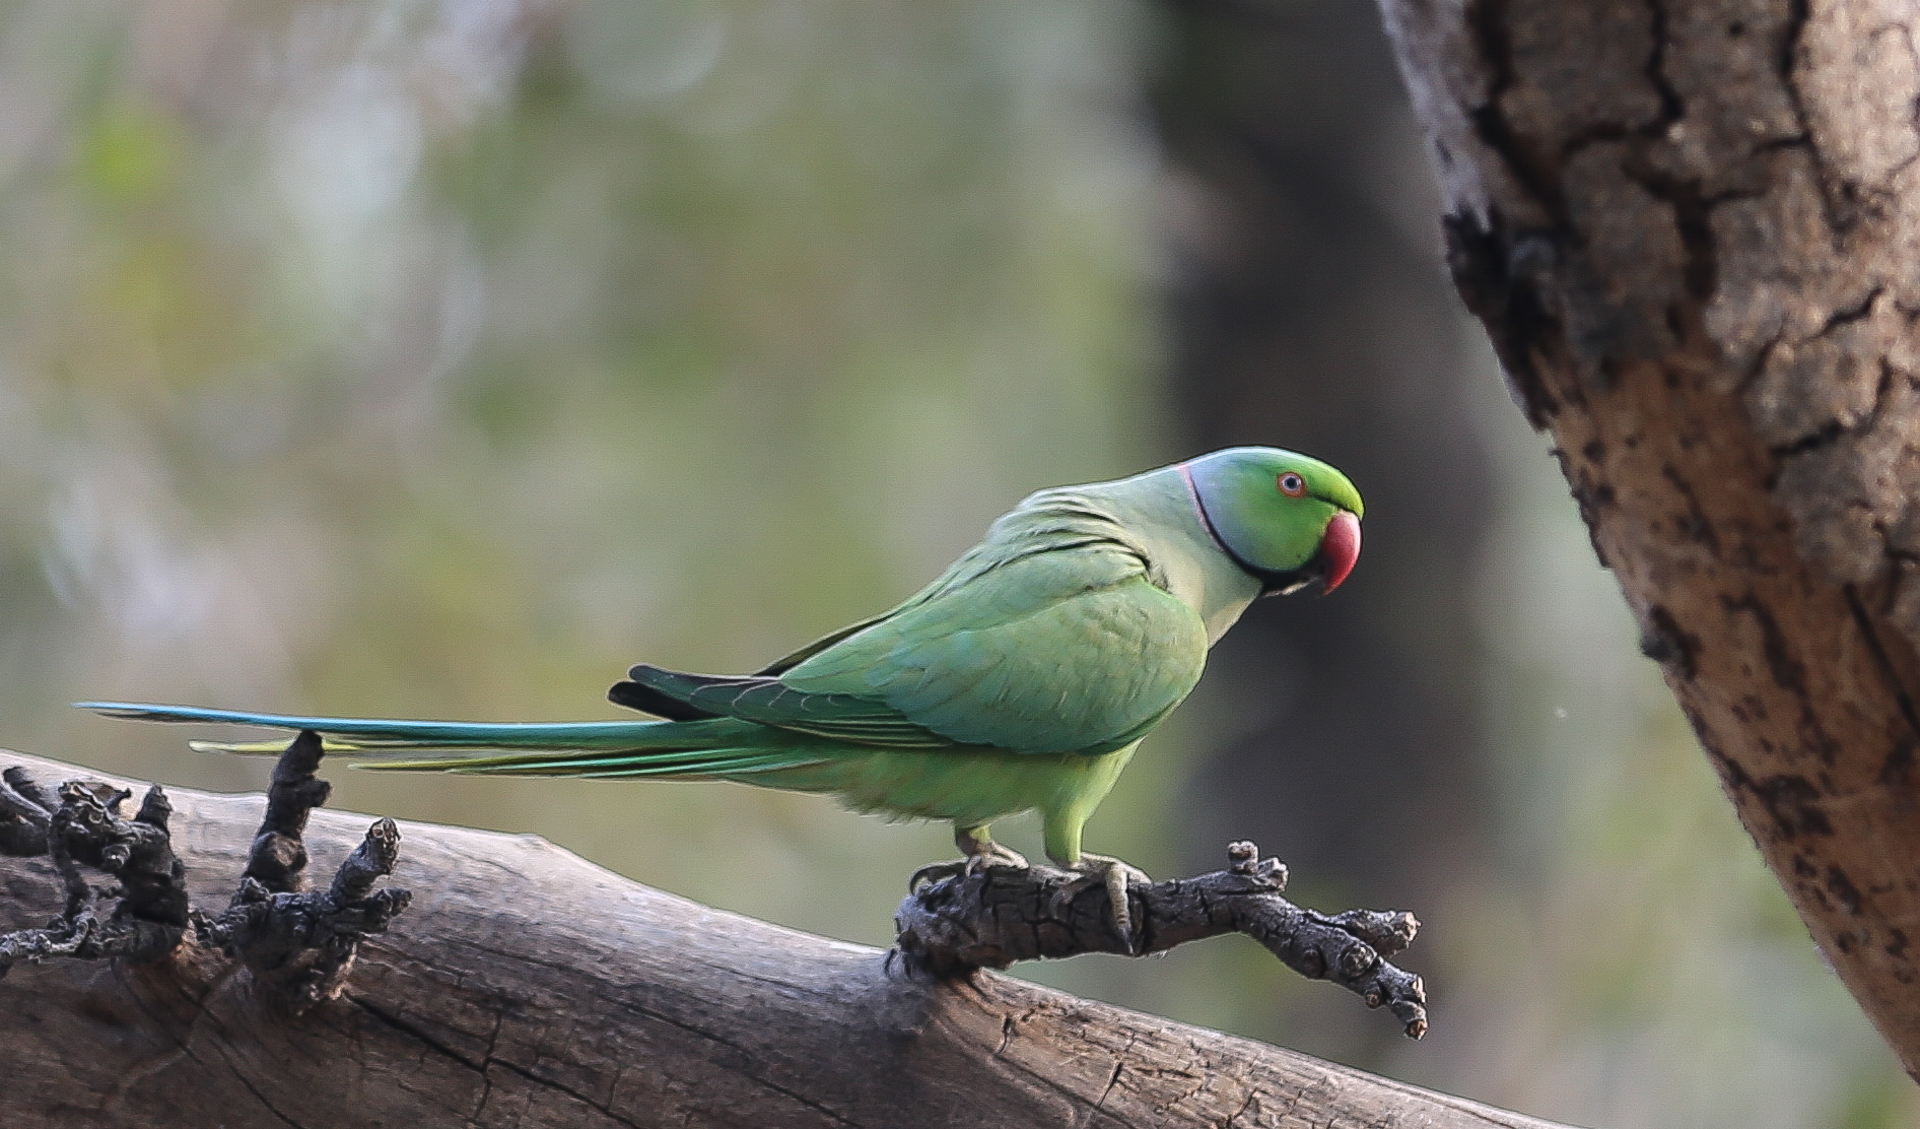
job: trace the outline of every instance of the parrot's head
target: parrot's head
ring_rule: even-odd
[[[1317,579],[1329,593],[1346,578],[1358,560],[1363,503],[1357,490],[1344,474],[1322,461],[1290,451],[1263,447],[1241,447],[1212,452],[1180,464],[1205,525],[1223,551],[1241,567],[1263,581],[1262,595],[1290,593]]]

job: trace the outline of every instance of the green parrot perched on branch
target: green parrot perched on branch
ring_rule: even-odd
[[[1028,865],[989,837],[991,821],[1037,808],[1049,859],[1107,887],[1116,928],[1131,940],[1125,884],[1145,877],[1117,860],[1081,851],[1082,827],[1143,740],[1196,686],[1209,649],[1256,598],[1319,585],[1329,592],[1346,578],[1359,556],[1362,500],[1349,479],[1323,461],[1271,447],[1226,449],[1117,481],[1043,490],[1024,500],[930,585],[887,612],[837,631],[747,676],[702,676],[641,664],[608,692],[611,700],[664,721],[491,724],[285,716],[188,707],[95,702],[80,705],[114,716],[185,722],[228,722],[320,733],[330,749],[386,759],[396,749],[452,754],[375,760],[364,767],[515,775],[716,779],[837,796],[856,811],[952,821],[963,860],[920,869],[914,881],[987,865]],[[198,749],[277,754],[282,745],[193,743]]]

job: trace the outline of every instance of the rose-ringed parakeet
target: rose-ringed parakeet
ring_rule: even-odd
[[[1258,596],[1296,592],[1316,580],[1329,592],[1345,579],[1359,555],[1362,499],[1346,476],[1320,460],[1278,449],[1242,446],[1112,482],[1043,490],[1025,499],[931,584],[888,612],[843,628],[749,675],[712,676],[638,665],[608,693],[614,702],[663,718],[656,721],[505,724],[298,717],[185,707],[95,702],[82,705],[111,715],[183,722],[230,722],[320,733],[330,748],[376,758],[366,768],[621,778],[714,778],[837,796],[857,811],[952,821],[963,861],[924,869],[916,877],[987,865],[1025,865],[1025,860],[993,842],[987,827],[998,817],[1038,809],[1048,858],[1108,887],[1117,928],[1130,935],[1125,887],[1138,871],[1081,849],[1082,827],[1144,738],[1195,687],[1208,649]],[[276,753],[281,746],[196,743],[195,748]],[[392,749],[450,754],[392,759]]]

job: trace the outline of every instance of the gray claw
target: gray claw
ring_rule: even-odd
[[[909,877],[909,893],[915,893],[923,882],[929,884],[956,877],[966,872],[968,860],[963,859],[924,865],[916,869]]]
[[[1083,853],[1078,864],[1071,869],[1078,871],[1078,876],[1058,889],[1052,899],[1053,911],[1058,915],[1082,891],[1096,884],[1103,885],[1107,893],[1111,912],[1110,917],[1117,936],[1126,946],[1129,953],[1137,952],[1138,941],[1133,932],[1128,894],[1128,889],[1131,884],[1152,885],[1150,877],[1138,869],[1116,858]]]
[[[913,872],[909,879],[909,893],[915,892],[923,882],[931,883],[964,876],[969,877],[986,869],[997,868],[1030,869],[1030,864],[1024,856],[998,844],[990,844],[990,850],[973,853],[961,859],[924,865]]]

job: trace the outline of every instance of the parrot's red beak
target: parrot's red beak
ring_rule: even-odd
[[[1360,520],[1351,512],[1342,510],[1333,517],[1325,531],[1320,549],[1323,583],[1322,594],[1330,593],[1343,582],[1355,566],[1360,552],[1361,538]]]

